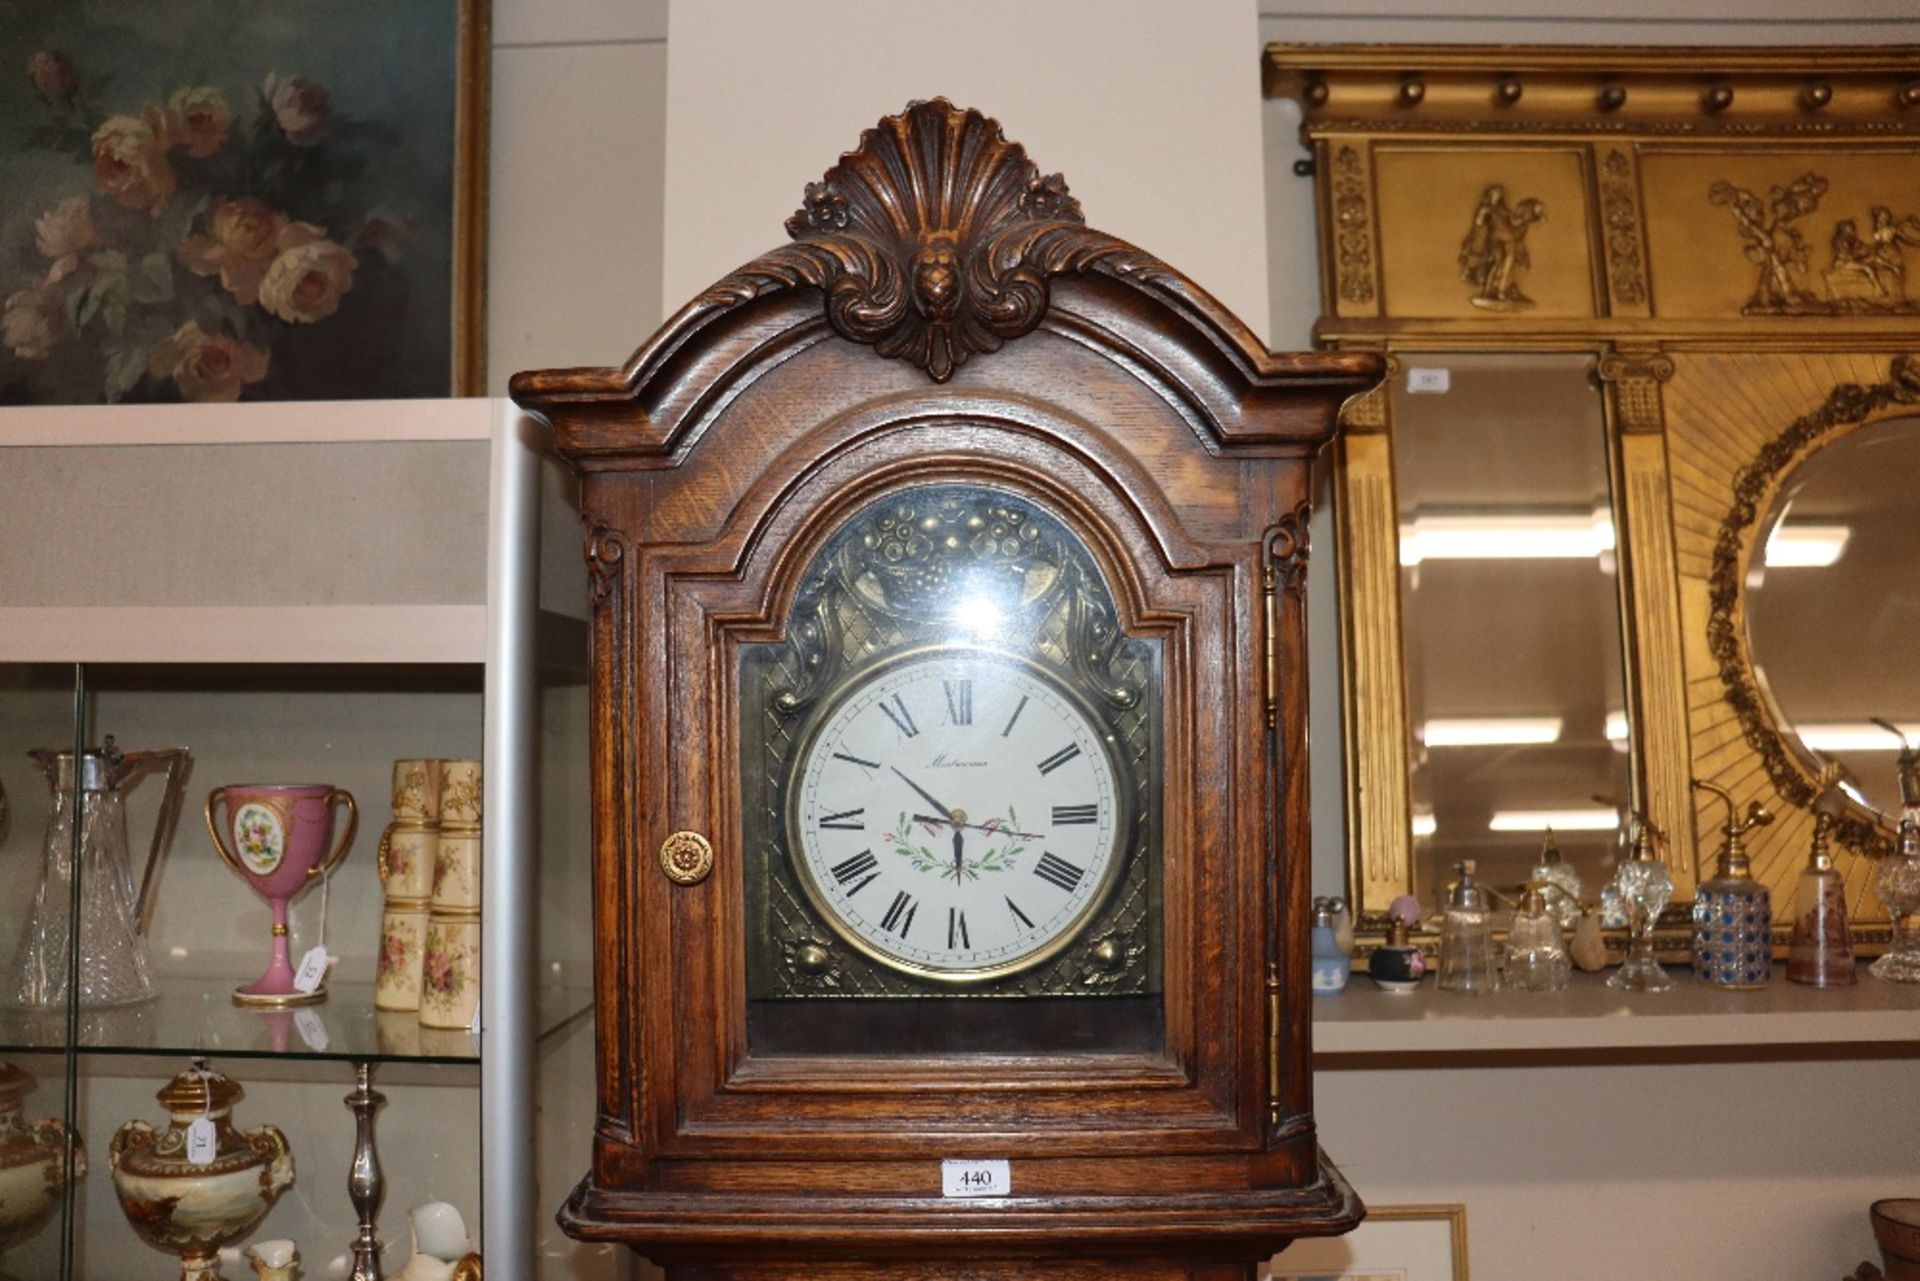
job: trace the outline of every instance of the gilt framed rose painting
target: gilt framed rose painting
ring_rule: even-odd
[[[487,0],[0,0],[0,405],[414,397],[479,394],[482,380]]]

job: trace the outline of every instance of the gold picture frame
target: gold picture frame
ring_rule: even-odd
[[[1261,1281],[1469,1281],[1466,1206],[1459,1204],[1370,1206],[1364,1221],[1351,1232],[1340,1237],[1303,1239],[1291,1245],[1261,1270]]]

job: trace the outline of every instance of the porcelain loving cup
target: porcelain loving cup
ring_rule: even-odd
[[[240,785],[215,788],[204,807],[209,831],[222,859],[267,901],[272,913],[272,954],[267,968],[258,980],[233,992],[233,1000],[244,1005],[282,1006],[325,999],[324,986],[303,993],[296,984],[289,948],[288,910],[292,901],[313,881],[327,875],[348,851],[357,825],[357,808],[350,792],[330,785]],[[337,844],[332,842],[335,802],[346,806],[346,826]],[[217,816],[224,803],[224,821]]]

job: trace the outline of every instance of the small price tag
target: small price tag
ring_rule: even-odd
[[[328,1048],[330,1039],[324,1022],[312,1008],[302,1007],[295,1010],[293,1019],[295,1027],[305,1044],[315,1053],[324,1053]]]
[[[1009,1161],[1002,1159],[975,1160],[961,1159],[944,1159],[942,1163],[943,1196],[948,1197],[1004,1197],[1010,1194]]]
[[[1419,367],[1412,367],[1407,370],[1406,389],[1410,394],[1446,394],[1450,389],[1450,372],[1447,368]]]
[[[311,993],[318,990],[326,975],[330,962],[329,954],[323,945],[314,947],[304,955],[295,975],[294,986],[300,993]]]
[[[187,1161],[194,1165],[207,1165],[213,1163],[217,1154],[216,1142],[217,1138],[215,1125],[211,1118],[204,1116],[190,1123],[187,1129]]]

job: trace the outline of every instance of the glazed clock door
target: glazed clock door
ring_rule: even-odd
[[[1111,590],[1083,541],[1046,505],[1003,485],[943,483],[906,485],[863,501],[828,537],[802,573],[783,641],[742,647],[740,691],[750,1053],[826,1053],[855,1044],[870,1052],[1010,1052],[1160,1045],[1159,731],[1161,710],[1158,641],[1120,635]]]

